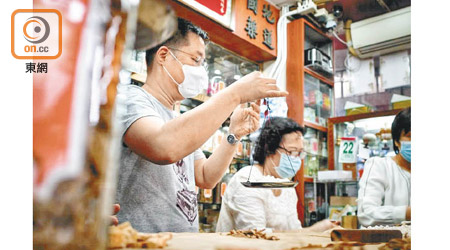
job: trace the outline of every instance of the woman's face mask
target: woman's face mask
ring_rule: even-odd
[[[400,149],[400,153],[401,155],[406,161],[411,162],[411,141],[400,141],[401,145]]]
[[[191,98],[197,96],[202,90],[207,88],[208,82],[208,74],[206,70],[203,66],[194,66],[183,64],[179,61],[175,55],[169,50],[169,52],[182,67],[182,69],[184,76],[184,80],[182,83],[178,83],[167,70],[163,64],[164,69],[169,76],[178,86],[178,90],[181,95],[185,98]]]
[[[276,171],[280,177],[290,179],[295,176],[295,175],[300,168],[302,163],[302,159],[299,157],[290,156],[286,155],[288,154],[282,153],[277,150],[277,152],[281,154],[280,162],[279,165],[274,167]],[[271,160],[274,165],[275,165],[272,160]]]

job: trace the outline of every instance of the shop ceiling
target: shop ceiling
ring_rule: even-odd
[[[333,7],[336,5],[341,5],[343,10],[343,15],[342,19],[345,20],[351,19],[354,23],[355,22],[365,19],[383,14],[392,11],[407,7],[411,5],[411,0],[317,0],[313,0],[316,4],[318,8],[325,8],[329,13],[333,13]]]

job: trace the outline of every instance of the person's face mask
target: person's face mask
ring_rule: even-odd
[[[278,152],[281,154],[281,157],[279,165],[274,167],[279,176],[283,178],[291,179],[297,172],[300,168],[302,163],[302,159],[299,157],[288,156],[287,154]]]
[[[401,144],[400,153],[405,160],[409,162],[411,162],[411,141],[400,141]]]
[[[167,70],[163,64],[164,69],[169,76],[178,86],[178,90],[181,95],[185,98],[191,98],[197,96],[203,89],[207,88],[208,82],[208,74],[203,66],[192,66],[181,63],[169,49],[169,52],[182,67],[182,69],[184,76],[184,80],[182,83],[178,83]]]

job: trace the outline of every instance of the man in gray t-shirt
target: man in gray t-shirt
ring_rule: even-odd
[[[176,101],[193,97],[206,87],[208,80],[207,72],[202,66],[205,56],[205,41],[208,35],[198,27],[188,21],[179,18],[177,31],[174,36],[160,46],[146,51],[147,75],[145,84],[141,87],[126,85],[119,88],[119,93],[125,96],[125,113],[120,119],[123,125],[122,136],[123,143],[116,198],[116,202],[120,204],[121,209],[117,216],[120,222],[130,221],[133,227],[142,232],[159,232],[163,231],[182,232],[198,232],[198,212],[195,186],[202,188],[213,188],[221,178],[231,162],[237,148],[237,141],[243,136],[256,130],[259,125],[259,106],[254,102],[248,107],[240,105],[267,97],[287,96],[287,92],[278,90],[274,79],[263,77],[259,71],[245,76],[217,94],[200,106],[177,117],[173,113],[172,108]],[[199,149],[231,114],[229,133],[207,160]]]
[[[144,159],[125,146],[122,146],[121,155],[121,166],[118,183],[117,201],[121,206],[121,210],[118,216],[119,221],[130,221],[134,228],[140,231],[150,232],[173,231],[177,232],[198,231],[197,202],[197,196],[195,190],[194,161],[206,158],[199,149],[173,164],[159,165]],[[127,96],[127,113],[121,118],[124,125],[122,134],[137,120],[144,117],[152,117],[159,118],[165,123],[175,118],[174,112],[166,108],[156,99],[140,87],[132,85],[122,87],[121,92]]]

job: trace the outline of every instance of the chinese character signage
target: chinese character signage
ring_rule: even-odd
[[[256,21],[251,19],[251,17],[248,17],[247,21],[247,25],[245,29],[247,31],[247,35],[252,39],[256,39],[257,32]]]
[[[273,24],[275,23],[275,19],[272,16],[273,13],[272,12],[270,9],[270,5],[268,3],[267,5],[263,5],[263,16],[266,20],[268,23]]]
[[[233,30],[231,23],[231,19],[233,0],[177,0],[186,5],[217,22],[230,29]]]
[[[256,0],[247,0],[247,9],[248,9],[254,12],[255,15],[257,15],[257,5],[258,1]]]
[[[272,31],[269,31],[266,27],[263,31],[263,44],[265,45],[272,50],[275,49],[272,46]]]
[[[276,56],[276,33],[277,23],[280,13],[279,9],[263,0],[247,0],[243,1],[235,1],[235,29],[234,33],[253,44],[275,56]]]

